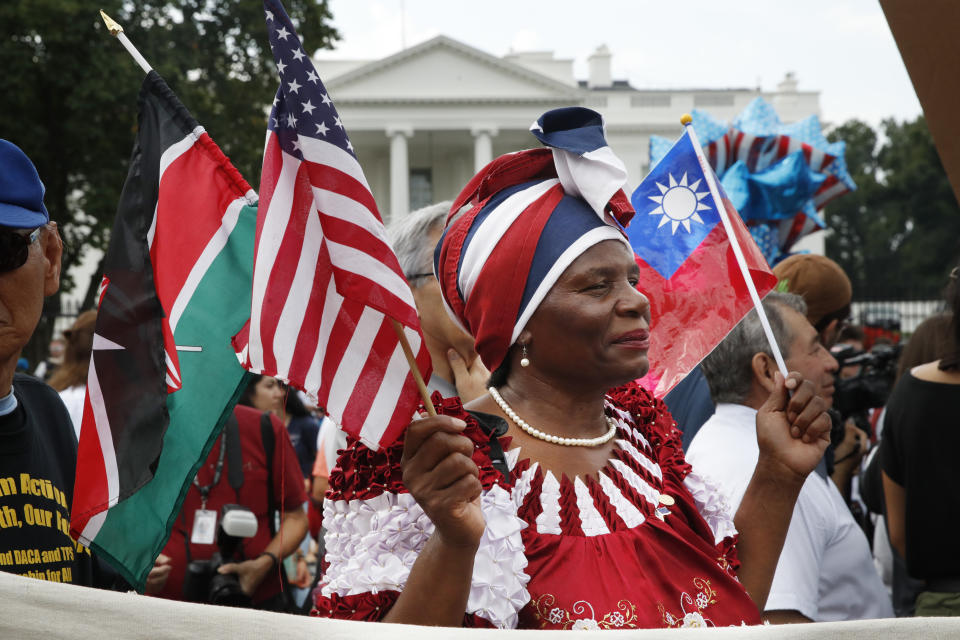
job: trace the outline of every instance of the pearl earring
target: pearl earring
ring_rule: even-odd
[[[519,364],[523,367],[527,367],[530,365],[530,361],[527,355],[527,348],[525,344],[521,344],[522,352],[522,357]]]

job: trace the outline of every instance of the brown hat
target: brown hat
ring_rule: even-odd
[[[97,310],[89,310],[79,314],[70,328],[63,331],[64,336],[68,341],[80,334],[88,334],[92,336],[95,330],[97,315]]]
[[[815,326],[824,317],[847,307],[852,300],[852,288],[850,280],[838,264],[825,256],[810,254],[798,254],[785,259],[774,267],[773,271],[779,281],[777,290],[801,295],[807,304],[807,319]]]

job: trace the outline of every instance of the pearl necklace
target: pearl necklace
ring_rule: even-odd
[[[515,411],[507,404],[495,387],[491,387],[487,390],[497,404],[512,421],[524,431],[535,438],[559,445],[593,447],[607,443],[617,435],[617,424],[611,417],[605,417],[610,429],[604,435],[592,438],[570,438],[547,434],[533,427],[517,415]]]

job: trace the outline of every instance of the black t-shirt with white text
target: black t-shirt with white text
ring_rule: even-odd
[[[63,583],[90,585],[92,580],[92,562],[89,550],[75,542],[69,534],[69,515],[72,499],[77,453],[77,442],[70,418],[57,393],[45,384],[31,377],[17,374],[13,382],[13,388],[18,404],[14,412],[0,417],[0,571]]]

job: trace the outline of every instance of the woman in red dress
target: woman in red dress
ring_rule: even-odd
[[[450,313],[476,340],[477,352],[493,371],[488,394],[462,407],[458,399],[436,399],[440,416],[413,421],[403,442],[375,452],[352,440],[331,475],[324,516],[328,567],[315,615],[429,625],[564,629],[716,626],[758,623],[799,488],[822,455],[830,425],[822,402],[796,373],[778,386],[756,418],[761,455],[750,487],[735,517],[718,493],[684,461],[679,434],[665,406],[632,381],[646,374],[650,312],[633,254],[620,229],[633,212],[621,189],[627,172],[604,144],[600,115],[575,107],[546,113],[531,130],[548,147],[497,158],[472,180],[455,203],[434,266]]]

